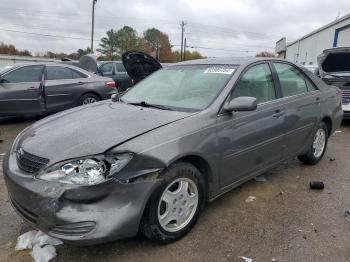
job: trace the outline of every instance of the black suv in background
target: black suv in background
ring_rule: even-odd
[[[103,76],[111,78],[114,80],[119,93],[121,93],[125,91],[132,86],[133,86],[134,82],[133,81],[128,74],[122,62],[120,61],[105,61],[101,62],[98,62],[98,73]]]

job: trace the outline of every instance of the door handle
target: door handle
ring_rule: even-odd
[[[283,109],[277,109],[273,115],[273,117],[278,118],[284,115],[285,113]]]
[[[31,90],[36,91],[38,89],[36,87],[32,86],[28,88],[27,89],[27,90]]]
[[[320,98],[318,97],[316,97],[316,104],[320,104]]]
[[[83,82],[78,82],[77,85],[82,85],[86,83]]]

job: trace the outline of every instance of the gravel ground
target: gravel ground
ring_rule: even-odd
[[[194,229],[183,239],[175,243],[167,245],[157,245],[140,236],[133,238],[91,247],[78,247],[65,244],[57,247],[58,255],[56,261],[136,261],[244,261],[240,256],[251,258],[255,261],[311,261],[349,261],[350,253],[350,222],[344,218],[344,211],[350,208],[350,123],[344,123],[339,132],[330,139],[328,148],[323,160],[316,166],[306,166],[293,159],[264,175],[266,182],[251,180],[208,205]],[[33,261],[28,251],[15,252],[16,237],[30,229],[29,225],[21,220],[10,206],[0,166],[0,261]],[[15,136],[36,119],[0,119],[0,150],[0,154],[8,150]],[[307,184],[312,180],[323,180],[326,188],[321,191],[311,191]],[[250,196],[255,196],[256,200],[248,203],[244,201]],[[0,165],[3,160],[0,155]]]

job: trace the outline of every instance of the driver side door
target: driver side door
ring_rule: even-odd
[[[0,85],[0,113],[3,115],[36,114],[41,113],[44,106],[42,87],[42,78],[44,66],[42,65],[32,65],[28,66],[23,66],[6,73],[1,76]]]
[[[253,111],[230,112],[223,112],[217,116],[217,130],[219,147],[221,152],[220,183],[222,189],[224,190],[259,172],[265,168],[269,167],[283,159],[283,140],[285,128],[285,120],[283,103],[279,97],[279,93],[275,86],[275,81],[268,63],[259,63],[248,67],[236,83],[227,100],[243,96],[256,97],[258,105],[257,109]]]

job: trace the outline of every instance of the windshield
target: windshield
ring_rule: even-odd
[[[4,66],[0,66],[0,74],[5,72],[14,67],[14,65],[8,65]]]
[[[155,105],[165,106],[174,110],[195,111],[201,110],[209,106],[210,104],[220,92],[230,79],[237,66],[227,65],[191,65],[187,66],[177,66],[164,68],[154,73],[136,85],[129,91],[121,97],[121,101],[128,103],[139,103],[143,102]]]

